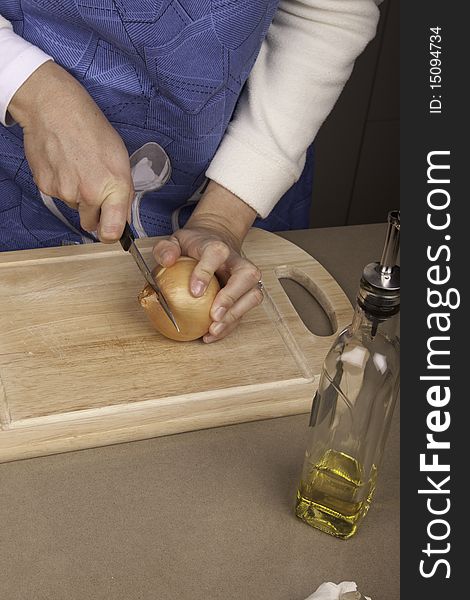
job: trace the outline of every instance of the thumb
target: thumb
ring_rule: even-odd
[[[101,205],[100,217],[98,229],[98,235],[100,240],[105,243],[112,243],[118,241],[122,235],[129,211],[129,189],[118,189],[107,196]]]
[[[157,242],[153,250],[154,256],[157,262],[164,267],[168,267],[173,265],[181,255],[182,253],[181,247],[177,238],[173,236],[169,238]]]

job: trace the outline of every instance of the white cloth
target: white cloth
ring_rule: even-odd
[[[254,208],[260,216],[266,217],[279,199],[301,175],[305,161],[305,153],[336,101],[351,73],[355,59],[375,35],[379,14],[377,6],[382,0],[281,0],[237,108],[233,119],[207,171],[206,175],[228,189]],[[14,34],[8,22],[0,16],[0,121],[5,124],[8,103],[16,90],[42,62],[50,58]]]
[[[336,584],[330,582],[326,582],[321,585],[313,594],[309,596],[306,600],[340,600],[343,593],[357,591],[357,586],[355,582],[344,582]],[[372,599],[366,597],[368,600]]]

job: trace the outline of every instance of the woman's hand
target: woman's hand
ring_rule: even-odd
[[[190,282],[191,293],[197,297],[202,295],[215,273],[223,286],[214,301],[210,313],[213,320],[208,333],[203,339],[207,343],[222,339],[235,328],[244,314],[262,302],[263,294],[258,285],[261,275],[258,268],[240,255],[241,244],[256,216],[256,212],[226,189],[214,182],[210,182],[207,189],[190,219],[184,228],[175,232],[170,238],[157,243],[154,252],[157,261],[165,267],[173,265],[181,254],[190,256],[199,261],[192,274]]]
[[[59,199],[79,211],[81,226],[88,231],[97,231],[101,242],[114,242],[120,238],[130,211],[133,189],[129,159],[124,143],[85,89],[69,74],[54,62],[50,61],[45,63],[34,72],[17,91],[9,104],[8,111],[23,129],[26,156],[36,184],[43,193]]]

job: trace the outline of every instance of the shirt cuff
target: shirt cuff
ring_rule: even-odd
[[[0,29],[0,123],[7,126],[14,124],[13,120],[7,111],[10,102],[15,93],[37,68],[52,58],[41,50],[14,33],[12,29],[4,27]]]
[[[261,218],[266,218],[279,200],[298,179],[298,173],[294,173],[288,164],[281,164],[278,157],[268,157],[255,148],[231,134],[227,131],[206,173],[207,177],[223,186],[241,199],[255,210]],[[299,165],[300,171],[304,168]]]

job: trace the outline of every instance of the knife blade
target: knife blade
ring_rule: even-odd
[[[152,275],[151,271],[135,243],[135,238],[129,224],[127,222],[120,240],[121,246],[125,251],[130,253],[134,259],[139,269],[147,282],[150,286],[154,290],[161,305],[166,314],[171,321],[178,332],[180,332],[177,322],[169,307],[167,302],[161,290]]]

